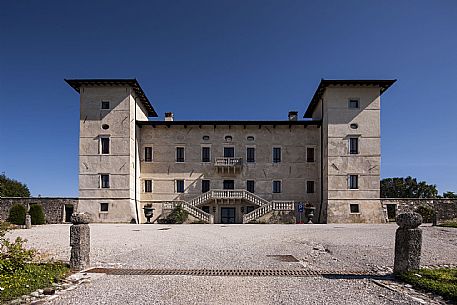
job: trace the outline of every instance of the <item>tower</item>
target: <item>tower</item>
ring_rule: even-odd
[[[380,161],[381,157],[380,134],[380,97],[396,80],[322,80],[306,112],[304,117],[322,120],[321,139],[321,155],[322,165],[321,170],[322,184],[321,188],[322,196],[322,212],[320,216],[321,220],[330,223],[384,222],[383,210],[380,201]]]
[[[74,79],[65,81],[80,94],[80,126],[79,149],[79,199],[78,212],[89,212],[96,222],[138,222],[139,188],[137,184],[139,173],[138,163],[138,128],[136,121],[147,121],[149,117],[157,115],[143,91],[135,79]]]

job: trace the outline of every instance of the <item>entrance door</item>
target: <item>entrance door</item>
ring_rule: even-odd
[[[234,224],[235,222],[235,208],[221,208],[221,223],[226,224]]]
[[[395,221],[396,215],[396,204],[387,204],[387,213],[389,221]]]
[[[234,158],[234,147],[224,147],[224,158]]]
[[[224,180],[223,183],[223,189],[228,190],[233,190],[234,188],[234,180]]]
[[[74,206],[72,205],[65,205],[65,221],[66,223],[70,223],[71,221],[71,217],[74,211]]]

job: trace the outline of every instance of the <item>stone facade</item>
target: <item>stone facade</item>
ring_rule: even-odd
[[[169,202],[179,203],[194,216],[208,222],[249,222],[254,214],[259,218],[275,211],[292,211],[297,202],[311,203],[316,209],[314,222],[346,222],[383,223],[385,219],[379,196],[380,154],[380,96],[395,81],[391,80],[340,80],[334,81],[322,80],[305,114],[306,120],[298,120],[296,112],[290,112],[288,120],[278,121],[175,121],[171,113],[166,116],[165,121],[149,120],[149,117],[157,115],[136,80],[66,80],[80,95],[79,212],[91,213],[95,222],[146,222],[141,209],[147,204],[155,208],[153,221],[162,216],[162,207]]]
[[[19,198],[21,197],[0,197],[0,221],[5,221],[8,217],[10,208],[16,204],[22,204],[26,209],[29,205],[36,204],[40,204],[43,208],[45,215],[46,223],[51,224],[61,223],[66,222],[70,222],[71,213],[77,209],[78,205],[78,198],[63,198],[41,197]]]
[[[394,221],[396,216],[402,213],[413,212],[417,210],[417,208],[423,205],[428,206],[432,208],[436,211],[438,223],[441,221],[457,219],[457,199],[436,199],[408,198],[402,199],[382,198],[381,201],[384,208],[386,217],[391,221]]]

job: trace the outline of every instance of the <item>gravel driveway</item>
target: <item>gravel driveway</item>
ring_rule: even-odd
[[[192,225],[157,225],[91,224],[91,261],[93,266],[129,268],[204,269],[300,269],[344,272],[385,270],[393,264],[394,240],[396,225]],[[346,279],[274,277],[160,276],[134,276],[94,275],[92,281],[73,290],[64,293],[51,304],[293,304],[297,303],[318,304],[418,304],[421,302],[403,294],[378,286],[369,279]],[[423,226],[424,237],[422,261],[423,265],[457,264],[457,229]],[[47,225],[34,227],[30,230],[17,230],[12,233],[12,237],[19,235],[28,239],[28,244],[58,259],[68,260],[70,251],[69,242],[69,225]],[[293,255],[299,262],[283,261],[274,255]]]

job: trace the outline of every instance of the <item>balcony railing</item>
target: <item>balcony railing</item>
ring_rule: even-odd
[[[215,166],[222,167],[241,167],[243,163],[243,162],[242,158],[232,158],[220,157],[215,159]]]

